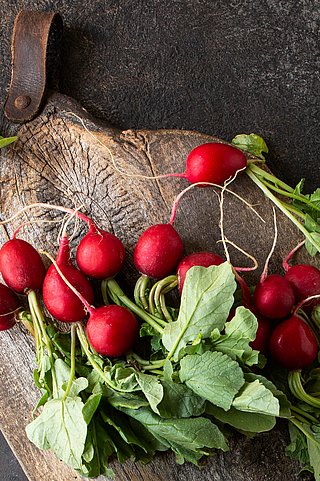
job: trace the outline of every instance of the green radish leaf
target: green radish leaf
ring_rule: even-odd
[[[278,400],[280,409],[279,412],[279,416],[285,418],[290,418],[292,415],[290,407],[291,407],[291,404],[284,393],[280,390],[268,379],[261,375],[252,373],[245,373],[245,379],[248,383],[257,380],[267,388]]]
[[[278,399],[273,395],[271,391],[266,388],[259,380],[256,380],[252,382],[246,382],[242,388],[240,392],[235,398],[232,404],[233,407],[238,410],[253,413],[257,413],[275,416],[279,415],[280,408]]]
[[[8,145],[16,141],[17,140],[17,136],[16,136],[5,138],[1,136],[0,137],[0,148],[6,147]]]
[[[250,366],[259,362],[259,352],[252,349],[249,344],[255,339],[258,326],[257,319],[251,311],[241,306],[237,308],[234,318],[225,324],[225,333],[220,335],[217,339],[217,330],[214,331],[214,339],[212,343],[214,350],[228,354],[232,359],[241,361]]]
[[[216,448],[225,451],[228,449],[225,438],[219,428],[208,419],[201,417],[177,419],[168,419],[160,417],[147,408],[143,408],[133,411],[129,410],[125,410],[126,414],[140,423],[163,445],[171,448],[173,452],[192,462],[196,463],[201,456],[207,453],[207,448]]]
[[[220,408],[209,403],[206,409],[206,413],[213,416],[221,422],[228,424],[238,430],[245,432],[255,433],[259,433],[269,431],[274,428],[277,419],[273,416],[257,413],[250,412],[240,411],[232,407],[227,412]]]
[[[312,471],[310,464],[309,452],[308,450],[307,439],[305,435],[296,426],[289,422],[289,426],[290,444],[286,447],[285,451],[287,456],[298,461],[301,466],[305,469]],[[304,426],[305,427],[309,426],[306,423]]]
[[[141,407],[145,407],[149,406],[149,403],[143,395],[139,393],[121,393],[108,389],[106,392],[106,397],[110,405],[116,408],[121,409],[119,408],[137,409]]]
[[[208,351],[201,355],[189,355],[183,358],[180,362],[181,369],[179,374],[181,382],[183,382],[198,395],[209,401],[213,404],[222,408],[226,411],[230,408],[234,398],[244,383],[244,374],[238,363],[233,360],[228,356],[219,352],[214,352]]]
[[[139,446],[143,450],[147,451],[144,445],[133,430],[128,422],[127,418],[124,413],[122,413],[108,406],[108,409],[103,409],[100,413],[102,418],[104,422],[115,429],[122,439],[127,445],[132,445]]]
[[[320,481],[320,446],[308,438],[307,437],[308,455],[309,453],[310,465],[312,466],[315,479],[315,481]]]
[[[109,435],[101,425],[97,422],[91,422],[88,428],[88,434],[86,442],[86,446],[83,455],[83,459],[86,469],[82,469],[81,475],[92,478],[100,475],[105,476],[111,479],[115,479],[115,475],[113,471],[109,466],[109,460],[114,451],[114,447]]]
[[[75,469],[82,470],[82,455],[84,450],[87,433],[87,426],[82,413],[83,407],[83,403],[79,397],[75,398],[68,397],[64,400],[60,399],[53,399],[48,401],[44,406],[42,413],[26,427],[26,432],[29,439],[32,442],[39,448],[45,450],[52,449],[58,458]]]
[[[138,383],[142,391],[146,397],[152,410],[156,413],[159,414],[157,406],[161,401],[163,397],[163,387],[160,382],[159,378],[155,377],[155,376],[137,372],[136,377]]]
[[[131,392],[138,391],[141,389],[137,381],[136,376],[136,372],[133,368],[123,365],[125,364],[117,363],[107,370],[105,367],[105,371],[110,380],[116,387],[118,389],[124,392]]]
[[[187,418],[202,415],[205,410],[206,400],[196,394],[184,384],[178,383],[171,380],[162,380],[163,392],[163,398],[158,407],[159,412],[161,417],[168,418]]]
[[[320,253],[320,233],[316,232],[311,232],[310,234],[313,239],[316,243],[317,247],[312,244],[308,239],[306,239],[305,246],[308,252],[311,256],[315,256],[319,251]]]
[[[217,327],[220,331],[224,325],[234,301],[233,295],[236,289],[236,284],[231,265],[227,262],[217,266],[211,266],[207,268],[198,266],[191,268],[187,273],[182,294],[181,304],[178,319],[166,325],[162,338],[163,344],[175,361],[179,360],[181,351],[189,342],[193,342],[200,336],[204,339],[210,337],[211,332]]]
[[[265,160],[263,153],[268,153],[269,150],[263,138],[256,134],[252,133],[250,134],[240,134],[236,136],[232,139],[232,144],[238,148],[242,150],[251,154],[260,159]]]
[[[100,394],[92,394],[87,400],[84,405],[83,410],[83,416],[85,421],[87,425],[89,425],[100,403],[102,395],[102,393],[98,393]]]
[[[168,382],[172,381],[172,378],[174,373],[173,366],[170,360],[168,359],[166,359],[164,364],[163,371],[164,380]]]

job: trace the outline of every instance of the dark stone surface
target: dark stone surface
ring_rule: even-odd
[[[320,4],[311,0],[263,0],[259,1],[237,0],[112,0],[84,2],[80,0],[0,0],[0,103],[4,101],[10,78],[10,39],[14,17],[20,8],[60,11],[66,25],[62,48],[62,66],[60,91],[77,99],[92,113],[122,128],[168,128],[193,129],[228,139],[241,132],[257,132],[265,138],[271,149],[269,164],[273,171],[285,180],[293,184],[306,177],[306,191],[318,187],[320,175],[319,158],[319,30]],[[4,443],[1,439],[0,463],[0,480],[22,479]]]
[[[0,88],[2,99],[10,78],[10,34],[15,14],[21,8],[53,9],[61,13],[65,24],[65,32],[62,49],[62,70],[60,90],[81,101],[83,105],[97,116],[102,117],[122,128],[177,128],[194,129],[228,139],[238,133],[254,131],[264,136],[271,148],[270,165],[275,173],[294,184],[302,177],[307,177],[306,189],[312,189],[320,172],[317,156],[319,148],[319,27],[320,5],[312,0],[283,1],[275,0],[248,1],[228,0],[112,0],[87,2],[60,0],[0,0],[2,16],[0,23],[0,59],[3,65]]]

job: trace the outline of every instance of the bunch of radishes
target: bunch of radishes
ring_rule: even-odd
[[[12,291],[22,294],[42,289],[43,301],[49,313],[58,321],[72,323],[88,318],[86,329],[90,344],[100,354],[112,357],[123,356],[132,348],[138,333],[138,322],[130,310],[122,306],[112,305],[93,307],[94,295],[89,278],[102,280],[114,277],[123,267],[125,259],[125,249],[121,241],[114,235],[98,227],[90,218],[79,212],[64,209],[86,222],[88,231],[79,244],[76,251],[77,268],[70,258],[69,240],[65,232],[61,237],[58,253],[53,264],[46,273],[41,257],[34,247],[15,235],[0,249],[0,271],[8,287],[1,285],[0,308],[2,329],[10,328],[14,323],[14,312],[20,303]],[[285,263],[286,274],[282,276],[275,274],[262,277],[254,291],[253,302],[245,281],[234,271],[243,293],[243,304],[254,312],[260,324],[254,346],[265,353],[270,346],[271,355],[288,369],[298,369],[310,364],[317,355],[318,345],[313,331],[299,314],[300,304],[305,299],[320,294],[320,271],[313,266],[299,265],[291,267]],[[133,255],[134,263],[138,271],[146,276],[158,279],[177,271],[181,294],[186,273],[192,266],[198,265],[206,267],[223,262],[222,258],[216,254],[206,252],[194,253],[182,259],[184,248],[182,239],[173,226],[173,219],[166,224],[159,224],[149,227],[138,240]],[[247,160],[242,151],[229,145],[218,143],[207,143],[196,148],[188,155],[185,173],[175,175],[186,178],[189,182],[221,185],[247,168]],[[303,305],[311,310],[311,303]]]

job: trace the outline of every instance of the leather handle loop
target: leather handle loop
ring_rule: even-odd
[[[60,41],[62,36],[62,19],[58,13],[48,12],[33,12],[24,10],[19,12],[15,20],[12,38],[12,69],[11,82],[7,99],[5,105],[5,114],[8,119],[16,123],[23,123],[28,121],[35,117],[40,110],[48,84],[52,84],[55,80],[57,61],[59,54]]]

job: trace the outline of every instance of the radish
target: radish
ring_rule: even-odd
[[[89,230],[79,244],[76,255],[77,262],[80,269],[84,274],[97,279],[103,279],[115,276],[122,268],[125,258],[125,249],[121,241],[114,235],[97,227],[90,217],[77,210],[57,205],[42,203],[36,203],[26,206],[17,213],[5,221],[0,224],[11,221],[28,209],[39,207],[47,209],[53,209],[71,214],[69,220],[74,216],[83,221],[87,224]],[[22,225],[14,232],[16,234],[23,225]],[[66,225],[64,231],[66,230]]]
[[[56,319],[62,322],[76,322],[81,320],[87,315],[82,302],[79,299],[65,283],[53,264],[48,270],[43,283],[43,297],[44,303],[49,313]],[[67,279],[82,295],[90,305],[93,302],[94,296],[93,290],[90,283],[83,273],[76,268],[70,261],[70,256],[69,241],[65,234],[61,239],[59,249],[56,260],[56,264]]]
[[[34,290],[41,289],[46,272],[42,259],[36,249],[29,243],[21,239],[13,238],[5,243],[0,250],[0,271],[6,284],[15,291],[21,293],[25,293],[29,290]]]
[[[310,327],[302,318],[295,314],[293,315],[276,326],[272,333],[269,346],[271,355],[275,361],[276,361],[285,368],[292,370],[302,369],[310,365],[316,360],[318,352],[318,344],[315,335]]]
[[[133,259],[135,265],[139,272],[153,278],[161,278],[165,277],[174,271],[183,253],[183,241],[170,222],[166,224],[157,224],[150,227],[140,236],[134,250]]]
[[[208,267],[212,265],[221,265],[224,261],[222,257],[212,252],[196,252],[188,255],[183,258],[178,265],[177,271],[179,290],[181,295],[186,275],[189,269],[194,266],[199,266]]]
[[[285,271],[285,278],[289,281],[293,288],[297,301],[300,302],[309,297],[320,294],[320,270],[314,266],[306,264],[298,264],[293,266],[289,266],[289,262],[295,252],[304,245],[305,241],[303,241],[296,246],[287,256],[284,260],[282,265]],[[310,311],[313,307],[319,304],[319,299],[315,299],[304,305],[305,309]]]
[[[247,165],[247,159],[241,150],[229,145],[221,143],[210,142],[200,145],[192,150],[189,154],[186,161],[186,168],[183,176],[191,183],[204,182],[209,182],[221,185],[228,179],[233,177],[237,172],[245,169]]]
[[[125,249],[121,241],[114,235],[95,226],[95,224],[91,223],[88,232],[79,243],[76,254],[76,259],[79,269],[88,276],[97,279],[104,279],[114,277],[121,269],[125,260]]]
[[[18,298],[12,290],[2,283],[0,283],[0,331],[5,330],[12,328],[15,324],[15,312],[20,306]]]
[[[277,274],[271,274],[257,284],[254,293],[254,303],[258,311],[261,315],[270,319],[280,319],[286,317],[291,312],[295,302],[295,297],[293,289],[289,281],[282,276]]]
[[[314,296],[320,294],[320,270],[313,266],[305,264],[299,264],[289,268],[285,275],[285,277],[289,282],[293,288],[297,301],[299,302],[309,297]],[[306,304],[305,307],[309,310],[320,303],[319,299],[316,299]]]
[[[89,313],[89,317],[86,328],[88,340],[97,353],[105,356],[118,357],[125,355],[132,347],[138,335],[139,329],[138,322],[130,310],[125,307],[116,305],[108,305],[95,308],[83,295],[68,279],[64,274],[65,264],[58,265],[59,255],[56,262],[47,252],[46,254],[52,261],[57,274],[64,285],[65,289],[69,289],[77,299],[85,310]],[[78,336],[82,346],[86,348],[81,334],[82,328],[79,324],[78,329]]]
[[[90,317],[87,323],[86,330],[88,339],[92,347],[101,355],[111,357],[121,357],[130,351],[138,335],[139,329],[138,323],[134,315],[127,308],[116,305],[108,305],[97,308],[91,310]]]

